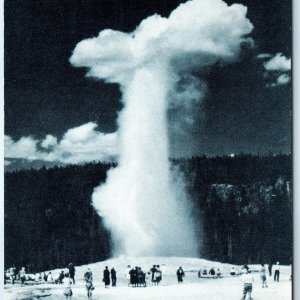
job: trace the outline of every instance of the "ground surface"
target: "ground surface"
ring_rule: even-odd
[[[72,286],[73,294],[73,299],[87,299],[83,277],[84,273],[89,266],[92,269],[94,277],[94,283],[95,289],[93,295],[93,300],[102,299],[112,300],[114,299],[131,300],[154,299],[183,299],[192,300],[196,299],[217,300],[226,300],[241,299],[242,291],[242,284],[240,280],[240,276],[232,277],[228,275],[232,265],[191,258],[172,258],[154,257],[152,258],[122,258],[109,260],[85,266],[76,267],[76,285]],[[291,292],[292,288],[292,284],[290,280],[290,267],[286,266],[281,266],[281,277],[279,283],[273,281],[271,277],[268,277],[268,288],[261,287],[259,274],[255,271],[259,269],[258,265],[250,266],[253,271],[255,281],[252,296],[253,300],[288,300],[292,299]],[[43,283],[38,285],[33,285],[22,287],[18,283],[14,285],[8,284],[5,285],[5,300],[64,299],[63,295],[64,287],[57,285]],[[153,264],[157,264],[161,265],[164,263],[167,267],[166,281],[157,286],[152,286],[150,280],[147,280],[148,286],[144,288],[136,288],[128,287],[125,277],[125,271],[128,264],[132,267],[139,266],[145,271],[149,270]],[[106,264],[109,268],[114,267],[117,271],[117,287],[112,287],[105,289],[102,282],[102,272]],[[198,278],[197,272],[200,268],[203,269],[204,265],[207,268],[215,267],[220,269],[224,277],[219,279],[210,279]],[[186,275],[182,284],[178,284],[175,276],[176,270],[180,266],[182,266]],[[53,270],[53,274],[60,270]],[[240,265],[235,267],[240,269]]]

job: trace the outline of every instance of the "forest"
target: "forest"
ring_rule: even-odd
[[[292,155],[274,155],[260,156],[240,154],[235,156],[211,157],[202,156],[190,158],[171,159],[172,168],[180,171],[185,180],[188,194],[193,207],[193,216],[196,221],[197,232],[201,246],[198,257],[239,264],[250,263],[265,263],[279,261],[283,264],[290,264],[292,259],[293,228]],[[110,234],[104,227],[101,219],[91,206],[91,196],[94,188],[105,181],[108,170],[117,164],[95,162],[90,164],[27,170],[5,173],[4,212],[5,268],[25,266],[29,272],[34,272],[65,267],[71,262],[78,265],[101,261],[110,257],[111,243]]]

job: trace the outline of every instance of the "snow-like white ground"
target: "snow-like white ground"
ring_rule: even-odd
[[[88,267],[92,269],[95,289],[93,293],[93,299],[114,300],[112,299],[132,300],[155,299],[183,299],[192,300],[196,299],[217,300],[226,300],[241,299],[242,293],[242,283],[239,276],[229,276],[229,271],[233,265],[193,258],[165,257],[151,257],[131,258],[123,258],[113,259],[88,265],[76,267],[76,284],[72,287],[73,295],[73,299],[87,299],[83,276]],[[259,273],[254,271],[259,270],[259,265],[250,265],[251,270],[253,270],[255,281],[252,296],[254,300],[291,300],[292,283],[290,280],[291,270],[290,266],[281,266],[280,282],[274,282],[272,278],[268,276],[268,288],[261,288]],[[30,285],[23,287],[18,284],[13,285],[5,284],[4,300],[57,299],[65,299],[63,295],[64,287],[60,285],[48,284],[45,283],[37,285]],[[125,278],[125,273],[127,265],[131,265],[131,267],[139,266],[145,271],[149,271],[153,264],[160,265],[165,264],[167,268],[165,276],[166,280],[157,286],[153,286],[148,278],[146,287],[135,288],[129,287]],[[114,267],[117,272],[117,286],[105,289],[102,280],[102,276],[105,265],[110,268]],[[224,277],[217,279],[198,278],[198,270],[205,268],[209,269],[212,267],[220,269]],[[177,284],[176,271],[180,265],[185,272],[184,282],[181,284]],[[53,275],[61,270],[53,270]],[[235,266],[235,268],[240,270],[242,266]]]

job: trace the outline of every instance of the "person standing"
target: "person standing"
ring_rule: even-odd
[[[13,268],[14,280],[16,280],[17,276],[17,270],[15,266]]]
[[[88,268],[86,273],[84,275],[84,279],[86,283],[86,287],[88,299],[91,299],[92,297],[92,290],[94,289],[93,284],[93,277],[92,272],[90,268]]]
[[[245,263],[242,269],[245,268],[249,274],[249,266],[246,264]]]
[[[156,265],[152,265],[154,266],[150,269],[151,275],[151,280],[153,284],[155,281],[155,275],[154,275],[156,271]]]
[[[141,268],[142,267],[138,267],[137,272],[137,285],[138,287],[145,286],[145,275]]]
[[[35,273],[34,278],[36,284],[38,284],[40,280],[40,273]]]
[[[130,281],[130,273],[131,267],[132,266],[128,265],[125,272],[125,278],[127,281],[129,287],[130,285],[131,282]]]
[[[154,275],[155,281],[156,284],[158,285],[162,278],[161,273],[160,267],[158,264],[156,267],[156,271]]]
[[[133,268],[129,271],[130,279],[130,285],[134,286],[135,282],[135,269]]]
[[[247,295],[248,293],[250,297],[249,297],[251,300],[251,295],[253,288],[254,279],[253,275],[250,274],[252,273],[248,273],[247,269],[244,268],[242,271],[243,273],[241,277],[241,281],[243,282],[243,295],[242,299],[245,300]]]
[[[26,277],[25,267],[22,267],[22,268],[19,273],[18,275],[20,278],[21,282],[21,286],[25,285]]]
[[[134,270],[133,277],[134,275],[134,281],[133,279],[134,285],[136,288],[138,285],[138,276],[139,268],[137,265]]]
[[[105,285],[105,289],[106,287],[107,289],[110,284],[110,273],[108,269],[108,266],[106,266],[104,271],[103,272],[103,281]]]
[[[110,272],[111,276],[112,284],[112,286],[116,286],[116,282],[117,280],[116,276],[116,272],[114,268],[115,267],[113,267]]]
[[[64,271],[62,270],[59,275],[58,280],[58,284],[62,284],[63,282],[63,280],[65,276]]]
[[[280,282],[279,281],[280,271],[280,267],[279,262],[277,262],[274,268],[274,281]]]
[[[50,271],[47,276],[47,282],[53,283],[53,279],[52,274]]]
[[[268,265],[269,276],[272,276],[272,262],[271,259]]]
[[[14,285],[15,277],[15,273],[14,268],[16,267],[11,267],[9,270],[9,277],[12,285],[13,283]]]
[[[70,277],[66,277],[65,279],[64,277],[64,285],[65,287],[64,292],[65,297],[66,295],[66,300],[71,300],[72,298],[73,293],[71,287],[71,281]]]
[[[69,263],[68,267],[67,267],[69,271],[69,275],[70,279],[74,282],[72,283],[75,284],[75,268],[73,263]]]
[[[180,266],[178,270],[177,271],[176,276],[177,274],[178,283],[182,283],[183,282],[183,278],[185,274],[181,266]]]
[[[262,285],[263,289],[265,287],[269,287],[267,286],[266,275],[266,269],[263,263],[262,265],[261,263],[260,274]]]
[[[168,285],[167,274],[167,268],[165,264],[162,264],[161,269],[161,273],[163,285]]]

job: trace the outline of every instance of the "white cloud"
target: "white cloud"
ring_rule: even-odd
[[[106,134],[96,131],[97,124],[90,122],[83,125],[69,130],[65,133],[62,139],[54,149],[54,150],[51,154],[51,159],[53,160],[58,157],[64,162],[69,163],[77,163],[90,161],[95,160],[110,160],[114,157],[118,155],[117,138],[117,133],[112,133]]]
[[[261,53],[256,56],[258,59],[264,59],[272,57],[274,55],[267,53]]]
[[[36,140],[31,137],[23,137],[19,140],[15,142],[11,137],[5,135],[5,157],[10,158],[21,158],[33,160],[38,159],[46,161],[61,161],[59,162],[74,164],[92,161],[106,161],[114,159],[118,154],[117,137],[117,133],[109,133],[107,134],[96,131],[97,123],[89,122],[78,127],[70,129],[63,135],[62,139],[58,142],[56,136],[48,135],[42,140]],[[38,150],[38,145],[48,150],[49,151]]]
[[[268,61],[264,63],[264,68],[268,71],[281,71],[283,72],[292,70],[291,69],[291,59],[286,57],[281,53],[278,53]]]
[[[290,75],[289,75],[291,68],[291,58],[289,58],[285,57],[282,53],[277,53],[277,54],[273,56],[267,61],[263,64],[265,70],[264,75],[264,79],[268,81],[269,81],[266,85],[267,88],[285,85],[289,83],[290,81]],[[268,58],[269,54],[261,54],[256,57],[260,58]]]
[[[20,138],[17,142],[14,142],[9,136],[5,136],[4,139],[4,146],[5,150],[4,153],[5,157],[14,158],[26,158],[30,160],[38,159],[39,154],[37,150],[37,145],[38,141],[29,136]]]
[[[273,87],[285,85],[290,82],[290,76],[287,74],[283,74],[279,76],[278,75],[276,82],[270,83],[265,86],[267,87]]]
[[[286,74],[284,74],[280,75],[277,79],[277,83],[280,85],[283,85],[288,83],[289,81],[290,83],[290,76]]]
[[[46,135],[45,139],[41,142],[41,147],[45,148],[46,149],[52,147],[54,147],[57,143],[57,138],[52,135]]]
[[[267,53],[262,53],[256,56],[258,59],[264,59],[272,57],[272,55]]]

